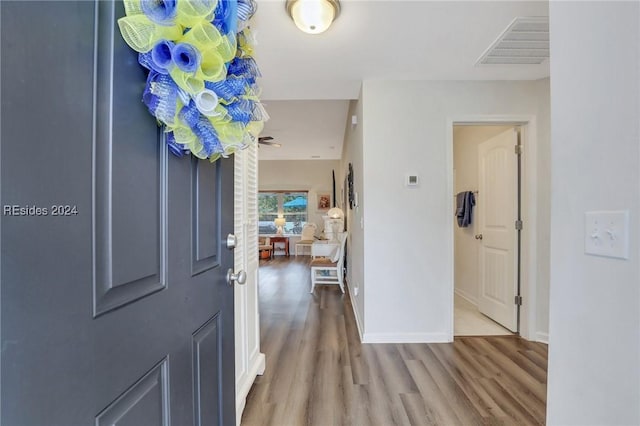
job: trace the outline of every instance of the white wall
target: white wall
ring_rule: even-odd
[[[361,223],[364,211],[365,195],[363,189],[363,132],[365,119],[362,109],[363,101],[361,93],[360,98],[350,102],[344,141],[339,183],[343,184],[348,171],[348,164],[352,164],[354,175],[354,191],[358,193],[358,206],[352,210],[347,206],[342,207],[345,212],[347,228],[349,235],[347,247],[347,284],[349,289],[358,327],[362,338],[364,323],[366,284],[364,272],[364,233]],[[355,115],[359,123],[353,127],[351,119]]]
[[[365,81],[363,85],[364,140],[363,144],[364,184],[367,212],[364,218],[365,242],[364,261],[367,291],[365,318],[365,341],[447,341],[452,334],[451,312],[453,287],[452,188],[448,185],[452,153],[448,148],[447,136],[451,119],[463,115],[516,115],[537,116],[549,113],[549,106],[541,103],[544,96],[538,92],[548,90],[548,82]],[[419,174],[421,184],[418,188],[407,188],[404,184],[406,173]],[[537,145],[549,144],[549,135],[537,129]],[[548,179],[548,175],[540,175],[539,180]],[[537,206],[544,211],[548,206]]]
[[[550,2],[552,143],[551,166],[552,183],[550,336],[548,374],[548,425],[640,425],[640,261],[639,257],[640,216],[640,2]],[[584,212],[593,210],[630,210],[630,256],[627,260],[584,255]]]
[[[479,186],[478,167],[479,169],[478,148],[479,144],[511,128],[507,126],[465,126],[454,126],[453,137],[454,193],[452,197],[452,202],[455,206],[455,194],[464,191],[477,191]],[[479,233],[477,229],[476,212],[474,208],[471,226],[460,228],[454,220],[454,283],[456,292],[477,305],[479,282],[479,241],[475,239],[475,235]]]
[[[259,174],[258,178],[259,190],[308,190],[308,220],[317,224],[318,228],[317,235],[324,229],[323,215],[326,215],[326,211],[318,211],[316,207],[316,196],[317,192],[332,193],[332,170],[336,171],[336,195],[340,196],[338,175],[340,166],[340,160],[267,160],[259,162]]]

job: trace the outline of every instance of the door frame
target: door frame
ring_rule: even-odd
[[[537,305],[536,301],[537,287],[537,175],[537,121],[535,115],[505,115],[465,115],[449,117],[447,121],[446,135],[447,171],[447,194],[454,194],[453,149],[453,126],[473,126],[501,125],[510,126],[519,126],[521,130],[522,158],[521,169],[521,207],[523,226],[521,233],[520,258],[520,278],[521,284],[520,293],[523,299],[520,309],[520,336],[528,340],[538,341],[536,327]],[[450,342],[454,339],[454,295],[455,291],[454,278],[454,208],[453,203],[448,203],[449,214],[447,219],[449,232],[448,236],[447,249],[450,254],[448,267],[450,287],[448,332]]]

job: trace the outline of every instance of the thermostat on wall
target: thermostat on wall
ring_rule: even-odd
[[[419,177],[416,175],[407,175],[406,178],[406,185],[409,186],[418,186],[419,182]]]

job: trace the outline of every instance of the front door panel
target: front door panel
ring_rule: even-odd
[[[235,424],[233,334],[233,289],[225,281],[226,270],[233,266],[233,253],[224,247],[222,237],[233,231],[233,160],[223,160],[213,163],[168,155],[161,131],[140,100],[146,76],[133,53],[121,38],[115,21],[125,13],[121,2],[56,1],[52,2],[4,2],[0,3],[2,56],[1,204],[26,208],[26,215],[2,215],[1,304],[2,362],[1,423],[9,425],[204,425]],[[76,213],[53,216],[52,206],[73,206]],[[48,209],[47,214],[29,214],[31,206]]]

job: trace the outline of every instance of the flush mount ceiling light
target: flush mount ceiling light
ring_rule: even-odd
[[[318,34],[326,31],[334,20],[338,17],[340,10],[340,5],[338,0],[287,0],[285,5],[287,12],[293,20],[296,26],[304,32],[311,34]]]

